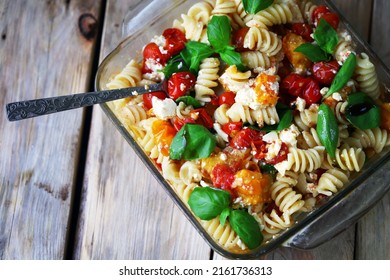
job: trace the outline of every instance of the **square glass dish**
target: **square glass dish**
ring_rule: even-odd
[[[295,194],[301,193],[300,199],[305,203],[299,206],[307,210],[294,212],[289,226],[283,226],[286,221],[284,216],[277,211],[268,210],[257,217],[262,231],[268,228],[268,236],[257,248],[249,249],[236,235],[228,222],[223,227],[217,217],[210,221],[202,221],[191,210],[187,202],[193,189],[192,182],[181,184],[175,183],[175,166],[161,160],[156,156],[151,160],[152,148],[146,148],[150,135],[138,127],[133,126],[119,111],[128,104],[129,100],[122,100],[101,105],[103,110],[163,187],[208,244],[218,253],[228,258],[237,259],[254,259],[280,246],[288,246],[303,249],[313,248],[328,240],[354,223],[376,203],[389,189],[385,171],[390,165],[390,136],[388,141],[386,130],[375,130],[371,136],[365,136],[356,143],[348,143],[347,149],[358,148],[353,145],[359,145],[366,155],[363,160],[364,164],[358,163],[360,171],[351,173],[347,183],[333,191],[331,195],[310,192],[294,186]],[[96,91],[105,90],[117,75],[127,67],[133,58],[134,63],[142,64],[142,50],[155,36],[159,36],[167,28],[172,28],[174,20],[182,20],[181,14],[185,14],[198,2],[181,0],[164,0],[160,1],[144,1],[137,9],[130,11],[125,20],[123,28],[126,38],[106,57],[99,67],[96,79]],[[341,22],[338,28],[340,41],[336,48],[340,48],[338,60],[345,60],[346,49],[353,45],[353,52],[367,54],[370,61],[375,67],[380,89],[379,103],[390,102],[390,76],[389,71],[366,43],[358,37],[331,1],[324,0],[312,1],[280,1],[275,1],[279,8],[271,13],[287,13],[281,5],[287,5],[294,18],[294,8],[298,8],[303,18],[307,17],[310,24],[312,11],[319,5],[324,5],[340,16]],[[150,117],[149,112],[132,107],[127,109],[127,116],[131,115],[134,122]],[[236,1],[216,1],[221,4],[219,14],[229,9],[229,3],[241,3]],[[319,184],[319,179],[327,169],[321,165],[322,174],[315,179],[305,179],[305,183]],[[200,1],[206,6],[215,9],[215,0]],[[372,76],[365,85],[363,77],[358,86],[365,87],[370,90]],[[137,73],[133,74],[138,80],[137,85],[147,84]],[[344,180],[334,175],[330,180],[336,184]],[[275,20],[278,24],[288,20],[289,16]],[[280,207],[276,197],[280,194],[275,190],[275,207]],[[282,176],[278,179],[288,177],[288,173],[279,172]],[[339,133],[352,134],[352,130],[341,132],[339,127]],[[166,165],[165,173],[161,171],[161,165]],[[132,75],[132,70],[128,68],[127,76]],[[189,168],[189,173],[200,171]],[[244,19],[244,24],[254,19]],[[308,175],[316,172],[301,172]],[[202,15],[202,9],[195,14]],[[300,181],[297,176],[295,186]],[[197,182],[199,186],[205,186],[201,182]],[[336,163],[339,171],[343,169]],[[333,100],[337,100],[337,96],[333,95]],[[253,216],[256,211],[251,209]],[[340,151],[340,158],[344,157]]]

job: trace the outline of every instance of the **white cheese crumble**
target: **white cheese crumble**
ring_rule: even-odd
[[[341,93],[336,92],[332,94],[332,98],[337,101],[342,101],[343,99],[341,95],[339,94]]]
[[[283,130],[279,133],[279,137],[281,141],[285,143],[290,147],[296,147],[297,145],[297,138],[300,134],[300,132],[297,126],[293,124],[288,128]]]
[[[297,96],[296,102],[295,104],[297,109],[299,112],[303,112],[304,111],[306,107],[306,103],[305,99],[298,97]]]
[[[276,131],[273,131],[268,133],[263,136],[263,141],[267,143],[271,143],[275,141],[278,141],[279,139],[278,135]]]
[[[175,116],[176,116],[176,110],[177,106],[175,102],[171,99],[167,98],[167,99],[162,100],[154,96],[152,99],[153,111],[153,112],[159,119],[166,120]]]
[[[329,90],[329,88],[327,87],[325,87],[321,89],[320,92],[322,96],[325,96]]]

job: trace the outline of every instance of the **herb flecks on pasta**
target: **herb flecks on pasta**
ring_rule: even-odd
[[[340,23],[338,15],[325,6],[316,6],[309,0],[257,1],[229,0],[204,0],[195,4],[185,13],[177,17],[172,26],[158,34],[143,48],[141,60],[134,57],[119,73],[114,73],[107,87],[116,88],[146,85],[167,80],[168,92],[155,92],[110,103],[113,110],[125,127],[160,170],[166,180],[199,219],[204,228],[214,240],[226,249],[235,252],[244,252],[257,247],[293,225],[297,214],[313,210],[322,198],[335,194],[349,182],[352,175],[362,171],[368,158],[390,146],[390,105],[381,99],[382,90],[374,64],[366,53],[357,53],[352,38]]]

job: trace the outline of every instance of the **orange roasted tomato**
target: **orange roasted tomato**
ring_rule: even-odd
[[[162,120],[157,120],[153,122],[152,127],[152,133],[154,137],[155,141],[160,152],[165,156],[169,156],[169,153],[170,145],[177,132],[173,125],[168,121]]]
[[[273,75],[269,75],[263,72],[257,76],[255,83],[256,102],[259,103],[264,106],[275,106],[278,100],[279,86],[279,84],[277,80],[277,76]]]
[[[301,36],[293,33],[288,33],[283,39],[282,43],[283,49],[288,59],[292,65],[295,69],[301,72],[303,72],[309,69],[311,69],[312,63],[306,56],[301,53],[297,52],[295,52],[295,49],[306,42]]]
[[[271,188],[272,180],[268,174],[263,174],[259,172],[242,169],[235,174],[235,179],[232,186],[238,197],[242,198],[242,202],[246,205],[255,205],[259,203],[265,203],[271,201],[270,186]]]

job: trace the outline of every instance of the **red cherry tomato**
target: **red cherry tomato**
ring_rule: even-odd
[[[231,137],[233,137],[242,129],[243,123],[241,122],[229,122],[229,123],[222,125],[222,130]]]
[[[281,148],[279,152],[275,157],[270,160],[267,161],[268,164],[270,164],[274,165],[278,163],[287,159],[287,157],[289,150],[288,146],[283,142],[281,145]]]
[[[322,96],[320,92],[320,87],[317,81],[312,78],[307,78],[307,83],[303,89],[302,93],[302,97],[305,99],[307,105],[309,106],[312,104],[317,103],[321,100]]]
[[[321,85],[325,86],[329,86],[332,82],[336,75],[340,67],[340,66],[337,61],[332,61],[328,62],[320,62],[313,64],[312,68],[312,72],[314,77]]]
[[[327,6],[321,5],[319,6],[313,10],[312,17],[312,22],[313,22],[315,26],[317,26],[319,19],[325,14],[331,13],[331,12]]]
[[[194,87],[196,80],[196,78],[192,73],[188,72],[178,72],[176,73],[175,73],[169,78],[168,83],[168,96],[174,100],[186,94],[190,89]]]
[[[296,34],[302,36],[305,40],[309,42],[313,42],[314,40],[311,36],[311,35],[313,32],[313,31],[309,24],[301,23],[296,23],[292,25],[292,31]]]
[[[249,128],[245,128],[237,132],[237,133],[231,140],[229,144],[232,147],[237,149],[241,149],[250,148],[254,142],[258,141],[262,141],[262,133],[256,130]]]
[[[200,108],[191,111],[190,114],[197,124],[203,125],[204,126],[209,129],[211,129],[213,126],[213,120],[211,117],[204,108]]]
[[[326,20],[336,31],[339,25],[340,20],[339,16],[335,13],[326,13],[328,14],[324,14],[321,18],[325,20]]]
[[[228,91],[230,92],[225,92],[219,96],[218,103],[219,101],[219,106],[224,105],[222,104],[227,104],[229,106],[233,105],[235,102],[235,98],[236,94],[234,92]]]
[[[159,98],[159,99],[163,100],[167,97],[165,92],[161,91],[157,91],[159,92],[154,92],[143,94],[143,100],[145,108],[149,110],[150,109],[153,107],[152,102],[152,98],[155,97]]]
[[[178,131],[182,128],[183,125],[187,123],[194,124],[196,123],[195,120],[190,117],[189,117],[182,119],[178,117],[174,117],[172,120],[172,123],[177,132]]]
[[[295,73],[292,73],[286,77],[282,82],[281,85],[281,89],[282,93],[291,95],[296,97],[301,96],[303,88],[306,84],[307,82],[306,78],[300,75]]]
[[[235,179],[234,175],[236,170],[233,168],[225,164],[218,164],[212,169],[211,176],[212,181],[214,187],[223,189],[231,193],[233,199],[233,192],[231,188],[232,185]]]
[[[177,54],[182,50],[183,50],[187,41],[184,33],[180,30],[176,28],[169,28],[164,31],[162,35],[165,37],[166,41],[164,48],[165,49],[166,49],[171,56],[173,56]]]
[[[146,45],[143,51],[143,54],[144,60],[150,59],[156,61],[156,63],[164,65],[168,60],[170,57],[170,55],[161,53],[161,51],[158,45],[157,44],[152,42]]]
[[[244,47],[244,40],[246,35],[249,30],[249,27],[244,27],[240,29],[234,32],[233,31],[232,39],[232,43],[235,48],[235,50],[239,52],[246,51],[249,49],[245,48]]]

